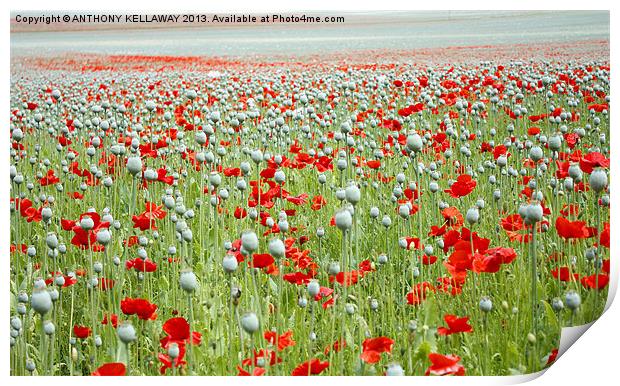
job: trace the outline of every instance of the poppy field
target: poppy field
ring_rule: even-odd
[[[13,58],[11,81],[10,161],[11,375],[435,375],[511,375],[537,372],[552,364],[557,356],[561,327],[590,323],[602,313],[607,299],[610,259],[609,59],[606,41],[568,46],[433,49],[419,54],[367,52],[347,62],[336,55],[319,61],[302,58],[263,60],[162,56],[89,55]]]

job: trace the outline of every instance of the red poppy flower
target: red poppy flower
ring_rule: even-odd
[[[60,180],[55,174],[54,170],[50,169],[46,174],[44,177],[39,180],[41,186],[46,186],[56,184],[60,182]]]
[[[163,349],[170,343],[175,342],[179,344],[183,344],[187,341],[189,341],[190,331],[189,323],[182,317],[177,317],[166,320],[162,327],[163,331],[168,335],[159,341]],[[198,331],[193,331],[192,336],[191,343],[197,345],[201,343],[202,336]]]
[[[143,231],[150,229],[156,230],[157,228],[155,225],[155,220],[162,219],[166,217],[166,212],[162,209],[164,205],[157,206],[156,204],[149,202],[145,202],[145,211],[137,216],[135,215],[131,218],[134,223],[134,228],[138,228]]]
[[[62,275],[64,279],[64,283],[62,287],[63,288],[64,288],[68,287],[77,283],[77,279],[75,277],[66,275]],[[48,285],[52,284],[54,280],[53,278],[49,278],[45,280],[45,283]],[[57,273],[60,274],[60,272]]]
[[[96,244],[97,240],[97,234],[100,230],[109,228],[110,224],[109,222],[101,222],[99,213],[93,212],[86,212],[79,217],[78,221],[74,221],[62,219],[61,221],[61,225],[64,230],[71,230],[74,232],[74,236],[71,241],[72,244],[82,249],[91,249],[94,251],[101,251],[105,248],[101,245]],[[88,217],[93,220],[93,227],[88,230],[83,229],[80,224],[83,219]]]
[[[588,276],[581,279],[581,283],[585,289],[595,289],[600,290],[604,288],[608,285],[609,281],[609,276],[605,274],[598,274],[598,278],[596,274]]]
[[[290,330],[279,336],[277,336],[277,333],[273,331],[264,331],[264,337],[269,343],[275,345],[277,341],[277,350],[281,352],[284,348],[295,346],[296,342],[293,340],[292,335],[294,333]]]
[[[454,198],[458,198],[466,196],[472,192],[476,186],[476,182],[469,174],[464,174],[459,176],[455,182],[451,185],[449,189],[443,191],[447,193]]]
[[[348,272],[340,272],[335,276],[330,276],[329,279],[330,283],[337,282],[343,286],[350,286],[355,284],[358,282],[359,274],[358,270],[353,270]]]
[[[321,362],[318,358],[314,358],[309,361],[304,362],[296,367],[291,374],[293,376],[302,376],[315,375],[319,374],[323,371],[330,365],[328,361]]]
[[[238,177],[242,175],[240,168],[224,168],[223,171],[224,176],[229,177],[233,176]]]
[[[333,344],[329,345],[325,348],[324,353],[326,356],[328,355],[331,349],[335,350],[334,351],[334,352],[338,352],[345,347],[346,347],[346,341],[344,340],[336,340]]]
[[[549,365],[553,363],[557,358],[558,354],[558,350],[557,348],[552,350],[548,357],[546,365],[548,366]]]
[[[385,337],[378,337],[376,338],[371,338],[365,339],[362,345],[363,349],[360,358],[365,362],[370,364],[375,363],[379,361],[383,352],[391,353],[394,342],[392,339]]]
[[[605,157],[604,155],[598,152],[590,152],[579,160],[579,165],[581,170],[586,173],[590,174],[595,167],[599,167],[608,168],[610,167],[610,159]]]
[[[271,366],[275,365],[282,362],[282,358],[278,357],[274,350],[266,349],[261,349],[257,351],[255,350],[250,358],[247,358],[242,361],[242,366],[257,366],[260,359],[262,359]]]
[[[269,266],[273,264],[275,260],[274,259],[270,254],[266,253],[267,254],[256,254],[252,255],[252,264],[251,262],[252,267],[257,268],[264,268]]]
[[[234,217],[238,219],[242,219],[246,217],[248,213],[246,212],[248,211],[240,207],[236,207],[235,211],[234,212]]]
[[[77,325],[76,324],[73,328],[73,332],[76,337],[82,339],[84,339],[88,338],[91,334],[91,329],[85,326]]]
[[[157,181],[164,183],[168,185],[172,185],[174,182],[174,177],[170,175],[167,175],[167,173],[166,169],[162,168],[161,168],[157,170],[158,177],[157,175]]]
[[[505,248],[499,247],[488,250],[484,255],[476,253],[472,263],[472,267],[475,272],[480,272],[493,273],[498,272],[502,264],[510,264],[516,257],[516,252],[511,248]]]
[[[570,268],[565,266],[557,268],[556,268],[551,271],[553,277],[563,282],[574,281],[580,280],[579,279],[579,274],[575,273],[574,272],[571,276]]]
[[[473,332],[472,326],[468,324],[469,317],[464,317],[460,318],[455,315],[445,315],[444,320],[449,327],[438,327],[437,331],[439,335],[448,336],[457,333],[468,333]]]
[[[460,376],[465,375],[465,371],[464,366],[458,363],[461,358],[455,355],[444,355],[436,353],[429,353],[429,360],[431,361],[432,365],[426,370],[425,375],[437,375],[441,376],[446,375],[455,375]]]
[[[134,258],[136,259],[126,261],[125,266],[127,270],[134,269],[139,272],[154,272],[157,268],[157,264],[153,262],[149,259],[142,260],[141,258]]]
[[[559,236],[566,239],[584,239],[590,237],[590,234],[586,225],[585,221],[571,221],[563,217],[558,217],[555,224],[556,226],[556,230]]]
[[[322,196],[321,195],[317,195],[312,198],[312,202],[311,209],[317,211],[315,210],[320,210],[321,208],[327,204],[327,203],[326,199]]]
[[[94,371],[91,375],[94,376],[125,376],[126,372],[126,367],[124,363],[113,362],[115,363],[107,363],[101,366]]]
[[[372,161],[367,161],[367,166],[372,169],[377,169],[381,166],[381,162],[377,160],[370,160]]]
[[[446,222],[446,225],[450,227],[455,230],[459,230],[464,223],[464,217],[456,207],[448,207],[443,209],[441,213],[443,218]]]
[[[190,327],[187,321],[181,317],[176,317],[170,319],[165,322],[162,328],[167,335],[160,340],[160,344],[163,349],[167,349],[171,343],[177,343],[179,350],[179,356],[173,360],[166,354],[159,353],[158,358],[162,365],[160,368],[160,373],[164,375],[168,368],[176,367],[180,367],[186,364],[184,358],[186,350],[186,344],[200,345],[202,336],[199,332],[193,331],[191,341],[190,338]]]
[[[104,317],[101,323],[103,325],[111,324],[114,328],[117,328],[118,324],[118,315],[112,313],[108,319],[108,315],[104,315]]]
[[[610,248],[610,224],[611,223],[608,222],[604,223],[604,227],[600,235],[600,241],[599,239],[600,244],[608,248]]]
[[[407,301],[408,304],[416,306],[420,304],[425,300],[427,296],[427,292],[429,291],[436,292],[435,288],[431,284],[427,282],[417,283],[413,290],[406,295]]]
[[[262,376],[266,371],[264,368],[260,367],[254,367],[251,374],[240,366],[237,366],[238,374],[236,375],[241,376]]]
[[[126,315],[137,315],[139,319],[144,320],[155,320],[157,316],[155,312],[158,308],[156,304],[151,304],[148,300],[139,298],[132,299],[132,298],[127,297],[121,301],[121,311]]]

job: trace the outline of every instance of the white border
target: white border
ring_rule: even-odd
[[[110,0],[94,3],[72,0],[52,2],[39,0],[12,3],[12,8],[22,10],[43,10],[47,9],[72,10],[158,11],[188,11],[231,12],[339,11],[418,10],[446,10],[477,9],[500,10],[579,10],[584,9],[611,10],[610,35],[611,66],[614,72],[618,62],[614,36],[620,23],[617,2],[590,0],[586,2],[570,0],[521,0],[517,2],[507,2],[472,0],[466,1],[421,2],[386,0],[367,2],[356,0],[321,0],[305,1],[273,0],[269,1],[231,0],[209,4],[203,1],[189,1],[184,3],[156,0],[149,1],[145,6],[133,4],[124,0]],[[424,377],[392,379],[391,383],[420,385],[433,384],[485,385],[519,383],[535,378],[534,385],[609,384],[611,379],[617,378],[615,372],[618,361],[618,344],[620,340],[620,306],[608,302],[609,309],[552,367],[542,377],[486,377],[430,378]],[[25,384],[52,385],[60,384],[64,386],[88,384],[109,385],[110,382],[137,385],[166,385],[173,381],[194,385],[215,384],[245,384],[251,380],[245,377],[225,377],[170,379],[165,377],[133,378],[111,380],[104,377],[94,377],[87,379],[61,377],[5,379],[7,385],[19,383]],[[0,23],[3,33],[1,65],[4,74],[3,91],[0,96],[3,107],[0,111],[4,128],[1,136],[0,159],[8,161],[9,83],[10,40],[9,35],[9,9],[6,1],[2,7],[7,9]],[[274,386],[296,384],[312,384],[316,382],[337,382],[342,385],[375,385],[378,379],[353,377],[315,378],[300,379],[270,377],[262,379],[254,378],[252,382]],[[4,222],[0,232],[0,257],[2,261],[2,276],[0,280],[0,310],[6,323],[9,319],[8,293],[9,289],[7,277],[9,265],[9,227]],[[620,230],[616,220],[620,211],[616,205],[620,187],[617,178],[611,177],[612,202],[611,219],[611,240],[620,240]],[[0,168],[0,218],[9,219],[8,166]],[[9,362],[8,325],[1,329],[4,343],[0,359],[0,376],[8,378]],[[611,254],[613,255],[611,292],[615,293],[618,282],[619,262],[617,253],[618,245],[614,243]],[[618,149],[620,144],[619,133],[611,133],[611,148]],[[618,87],[618,76],[612,76],[612,98]],[[618,168],[617,155],[612,154],[612,167],[614,171]],[[617,126],[613,113],[611,127]]]

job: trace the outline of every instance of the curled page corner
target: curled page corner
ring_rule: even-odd
[[[558,358],[562,356],[595,322],[595,321],[583,325],[570,327],[566,327],[562,328],[560,339],[560,343],[558,351]]]

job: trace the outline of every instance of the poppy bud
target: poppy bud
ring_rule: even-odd
[[[269,252],[273,257],[277,258],[281,258],[284,257],[285,253],[285,246],[281,239],[273,239],[269,242],[268,247]]]
[[[581,303],[581,299],[580,295],[576,292],[572,290],[568,292],[567,292],[565,296],[565,301],[566,305],[570,310],[574,311],[579,307]]]
[[[35,362],[30,358],[29,357],[26,361],[25,367],[27,371],[28,371],[31,373],[35,371],[36,367]]]
[[[21,303],[27,303],[28,301],[28,295],[27,293],[22,291],[18,294],[17,295],[17,301]]]
[[[49,293],[46,289],[42,288],[36,288],[33,292],[30,300],[32,309],[41,315],[44,315],[51,310],[52,306],[52,301],[51,297]]]
[[[377,259],[378,264],[380,264],[382,265],[387,263],[388,261],[388,256],[385,254],[380,254]]]
[[[43,323],[43,330],[45,334],[49,336],[54,334],[55,332],[55,326],[52,321],[48,320]]]
[[[335,215],[335,222],[337,227],[343,232],[347,231],[347,230],[351,229],[352,225],[352,217],[350,211],[346,209],[340,209]]]
[[[322,238],[325,234],[325,229],[321,227],[317,229],[316,233],[317,237]]]
[[[41,215],[43,220],[47,221],[51,219],[52,215],[52,211],[50,207],[44,207],[41,211]]]
[[[95,262],[93,265],[93,269],[95,272],[96,273],[101,273],[103,269],[103,266],[101,262]]]
[[[404,204],[399,206],[399,216],[400,214],[401,218],[406,219],[410,216],[410,208],[408,205]]]
[[[142,161],[140,157],[129,157],[127,161],[127,168],[128,172],[134,176],[135,176],[142,171]]]
[[[390,227],[392,222],[390,217],[388,215],[384,215],[384,216],[382,220],[382,225],[386,228]]]
[[[196,275],[190,270],[183,270],[180,274],[180,278],[179,280],[181,288],[185,291],[189,293],[193,292],[197,289],[198,285]]]
[[[336,198],[341,201],[345,199],[346,198],[346,194],[345,190],[341,189],[338,189],[336,192]]]
[[[16,316],[14,316],[13,318],[12,316],[10,323],[12,328],[18,331],[21,330],[22,326],[22,322],[20,318]]]
[[[317,280],[312,280],[308,283],[307,288],[308,292],[310,296],[314,298],[314,297],[318,295],[320,291],[320,286]]]
[[[408,247],[408,242],[406,238],[402,237],[398,239],[398,244],[400,248],[405,249]]]
[[[331,262],[328,268],[328,274],[332,276],[334,276],[340,273],[340,264],[337,262]]]
[[[355,312],[355,306],[353,304],[349,303],[348,302],[345,306],[345,312],[349,315],[353,315]]]
[[[580,168],[579,164],[573,164],[569,166],[568,173],[571,178],[576,182],[580,182],[582,179],[583,174],[581,169]]]
[[[274,175],[274,181],[279,184],[282,184],[285,180],[285,175],[283,171],[279,170],[277,170]]]
[[[379,301],[378,303],[377,299],[371,299],[369,305],[370,309],[373,311],[377,311],[379,307]]]
[[[235,256],[228,254],[226,255],[225,255],[222,262],[222,266],[225,272],[227,273],[231,273],[235,272],[238,266],[238,262]]]
[[[173,342],[169,345],[168,350],[168,356],[172,359],[174,360],[175,359],[180,355],[180,350],[178,344],[174,342]]]
[[[252,150],[251,157],[252,161],[257,164],[263,161],[263,155],[262,151],[258,150],[254,150],[253,152]]]
[[[97,233],[97,242],[105,246],[106,245],[111,241],[111,234],[108,229],[103,229],[98,232]]]
[[[137,339],[136,332],[132,324],[128,321],[124,321],[118,326],[117,331],[118,336],[122,343],[127,344],[131,343]]]
[[[246,250],[247,252],[251,253],[255,252],[258,248],[259,244],[259,241],[257,235],[252,231],[246,231],[242,233],[241,238],[242,248]]]
[[[551,304],[554,311],[559,312],[564,309],[564,305],[561,299],[556,297],[552,300],[552,304]]]
[[[64,276],[60,275],[58,275],[54,280],[55,285],[62,287],[65,283],[65,279]]]
[[[59,298],[59,293],[57,289],[55,288],[53,288],[49,290],[49,292],[52,302],[56,302]]]
[[[529,156],[534,162],[536,162],[543,158],[543,151],[540,147],[536,146],[535,146],[530,149]]]
[[[355,185],[349,185],[345,190],[345,196],[347,201],[352,204],[355,205],[360,201],[361,197],[361,193],[359,188]]]
[[[279,228],[281,232],[285,233],[288,232],[289,228],[289,224],[286,220],[282,220],[278,222],[278,228]]]
[[[337,164],[337,166],[338,170],[343,171],[347,168],[347,160],[345,159],[338,159]]]
[[[477,208],[469,208],[466,214],[466,219],[469,224],[472,225],[478,222],[480,217],[479,212]]]
[[[559,151],[561,147],[562,138],[560,136],[556,135],[553,136],[548,139],[548,145],[550,150],[555,151]]]
[[[220,174],[216,172],[211,172],[208,179],[209,183],[215,187],[218,187],[221,183],[222,179]]]
[[[589,184],[592,189],[597,193],[599,193],[605,190],[608,184],[608,179],[607,175],[605,171],[601,169],[597,169],[591,173],[589,180]]]
[[[307,305],[307,299],[303,297],[300,297],[298,300],[298,306],[302,308],[305,308]]]
[[[421,151],[423,147],[423,142],[421,137],[417,134],[413,134],[409,136],[408,135],[406,142],[407,149],[415,153],[417,153]]]
[[[410,320],[408,323],[407,327],[409,332],[411,333],[416,331],[417,329],[417,321],[413,320]]]
[[[89,230],[93,229],[94,225],[94,221],[91,217],[85,216],[87,217],[82,218],[80,222],[80,227],[84,230]]]
[[[534,203],[534,204],[527,205],[525,208],[525,214],[524,218],[527,225],[536,224],[534,223],[541,221],[543,216],[543,210],[542,206],[538,203]]]
[[[56,234],[52,233],[49,233],[46,238],[46,242],[47,246],[51,249],[54,249],[58,247],[59,242],[57,237]]]
[[[259,330],[259,322],[258,318],[255,313],[249,312],[251,313],[247,313],[242,316],[240,322],[243,329],[248,333],[252,334]]]
[[[486,313],[486,312],[490,312],[492,309],[492,303],[491,299],[487,297],[484,297],[480,300],[479,305],[480,310]]]
[[[405,374],[403,369],[399,364],[395,363],[391,364],[389,364],[385,374],[388,376],[404,376]]]

